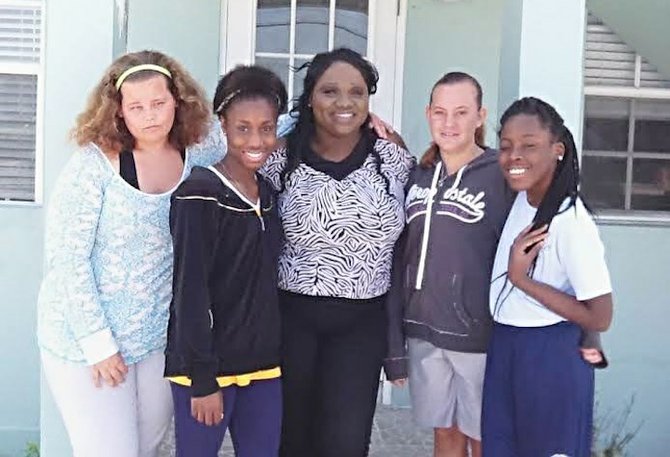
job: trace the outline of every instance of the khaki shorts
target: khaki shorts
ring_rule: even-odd
[[[409,386],[414,420],[419,426],[435,428],[445,428],[456,427],[465,435],[476,440],[481,440],[481,419],[483,383],[486,363],[486,354],[457,352],[438,348],[426,341],[410,338],[408,342],[409,358]]]

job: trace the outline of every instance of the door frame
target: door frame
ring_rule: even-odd
[[[368,25],[368,55],[379,71],[380,79],[376,93],[371,99],[371,109],[383,119],[392,124],[397,131],[401,130],[406,25],[408,0],[370,0],[369,16],[373,19]],[[251,64],[254,59],[256,19],[256,0],[221,0],[220,41],[219,67],[221,75],[239,64]],[[395,39],[391,40],[381,39],[380,34],[393,34]],[[377,47],[378,42],[384,43]]]

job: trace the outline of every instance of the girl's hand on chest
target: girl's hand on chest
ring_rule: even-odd
[[[520,283],[529,278],[529,272],[534,261],[543,247],[546,240],[549,235],[547,225],[531,231],[532,224],[524,229],[516,238],[510,250],[508,266],[508,276],[511,282],[517,287]]]

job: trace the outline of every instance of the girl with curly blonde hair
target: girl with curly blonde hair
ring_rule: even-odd
[[[66,165],[53,192],[47,218],[45,274],[38,301],[38,338],[46,377],[67,429],[75,456],[155,457],[173,411],[169,385],[163,376],[169,308],[171,297],[173,256],[169,224],[170,196],[195,165],[207,166],[220,160],[226,151],[219,128],[212,124],[209,106],[199,85],[176,61],[158,52],[143,51],[122,56],[112,63],[90,95],[86,108],[79,116],[71,135],[80,148]]]

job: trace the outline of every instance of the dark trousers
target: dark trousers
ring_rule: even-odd
[[[564,322],[546,327],[524,328],[495,324],[488,353],[483,396],[482,439],[483,457],[531,457],[561,455],[573,457],[589,457],[592,438],[592,428],[594,389],[594,369],[582,359],[579,349],[581,329],[572,323]]]
[[[368,452],[381,368],[387,345],[386,334],[386,316],[383,297],[366,300],[353,300],[306,296],[282,292],[280,300],[282,315],[283,377],[284,409],[280,456],[285,457],[365,457]]]
[[[208,426],[197,421],[191,416],[191,388],[171,383],[175,414],[176,457],[216,457],[222,444],[227,429],[230,428],[231,436],[237,457],[274,457],[278,455],[281,425],[281,380],[277,379],[254,381],[247,386],[241,387],[234,385],[222,389],[224,405],[224,420],[217,426]]]

